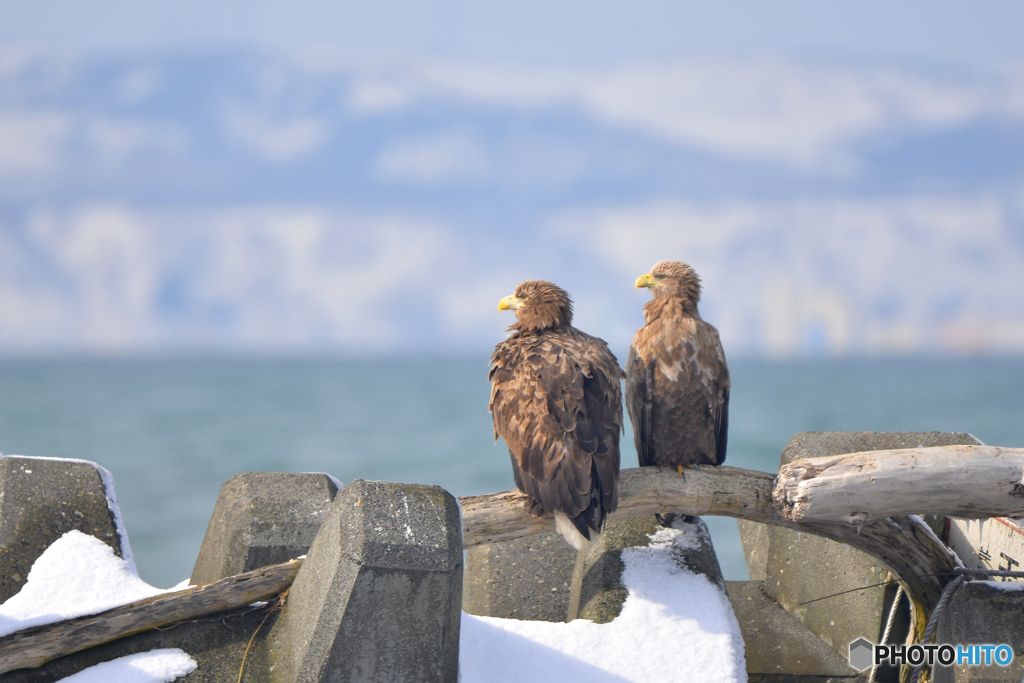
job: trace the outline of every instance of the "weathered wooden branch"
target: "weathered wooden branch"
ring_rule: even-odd
[[[938,447],[875,451],[798,460],[781,467],[774,493],[785,518],[803,522],[837,522],[857,524],[887,517],[912,514],[934,514],[970,518],[1024,515],[1024,449],[987,446],[950,445]]]
[[[647,467],[622,470],[619,482],[619,504],[611,519],[674,512],[699,515],[724,515],[768,523],[788,524],[778,519],[772,496],[773,474],[730,467],[705,467],[687,471],[684,479],[675,470]],[[467,547],[549,532],[554,529],[551,517],[535,517],[530,514],[526,496],[518,491],[505,492],[461,498],[463,521],[463,545]]]
[[[77,652],[141,632],[237,608],[274,597],[290,586],[302,564],[301,558],[285,563],[271,566],[223,579],[215,583],[157,596],[92,615],[25,629],[0,638],[0,674],[21,668],[35,668],[58,657]]]
[[[859,549],[877,558],[890,568],[904,583],[912,604],[912,625],[919,638],[922,634],[929,614],[936,603],[954,565],[953,556],[923,523],[903,517],[888,518],[855,526],[847,524],[799,522],[785,518],[776,506],[773,496],[774,474],[722,466],[688,470],[684,478],[673,470],[649,467],[623,470],[621,474],[619,506],[612,519],[671,512],[688,514],[729,516],[793,529],[826,537]],[[553,531],[552,519],[530,516],[524,495],[511,491],[502,493],[462,498],[464,547]]]

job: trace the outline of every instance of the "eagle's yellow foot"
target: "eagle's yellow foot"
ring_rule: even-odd
[[[685,481],[686,477],[685,472],[687,470],[695,470],[699,469],[698,464],[692,463],[688,465],[679,464],[676,468],[679,474]]]

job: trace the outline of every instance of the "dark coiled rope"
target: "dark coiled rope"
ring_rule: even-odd
[[[921,644],[926,644],[930,642],[933,636],[938,619],[947,604],[959,586],[970,576],[978,576],[1012,578],[1024,578],[1024,571],[993,570],[983,569],[954,568],[953,573],[957,576],[946,585],[927,623],[925,632]],[[914,667],[909,683],[918,683],[924,664],[923,662]]]

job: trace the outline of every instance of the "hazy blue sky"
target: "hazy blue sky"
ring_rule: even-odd
[[[0,26],[0,353],[170,350],[343,353],[400,352],[416,348],[483,354],[506,332],[495,302],[529,276],[554,280],[574,294],[580,328],[608,339],[621,354],[641,322],[642,297],[631,284],[658,259],[688,260],[705,280],[702,314],[719,327],[730,354],[1024,353],[1024,2],[534,2],[198,2],[3,0]]]
[[[874,0],[831,2],[816,0],[720,0],[713,2],[570,0],[522,0],[515,2],[440,0],[429,2],[402,0],[355,1],[297,0],[291,2],[182,0],[175,2],[144,0],[5,0],[0,23],[0,41],[111,49],[203,47],[250,44],[291,47],[328,46],[338,48],[422,53],[465,59],[548,65],[603,67],[638,60],[660,61],[707,52],[796,52],[884,59],[908,59],[950,64],[998,64],[1023,60],[1024,3],[1013,0],[966,2],[950,0]]]

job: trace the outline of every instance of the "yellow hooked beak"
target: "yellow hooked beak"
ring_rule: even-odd
[[[638,289],[642,287],[648,288],[652,287],[658,284],[657,282],[650,273],[648,273],[641,276],[636,280],[635,284],[635,288]]]
[[[498,308],[499,312],[505,310],[515,310],[522,306],[525,300],[517,297],[514,295],[510,295],[500,299]]]

